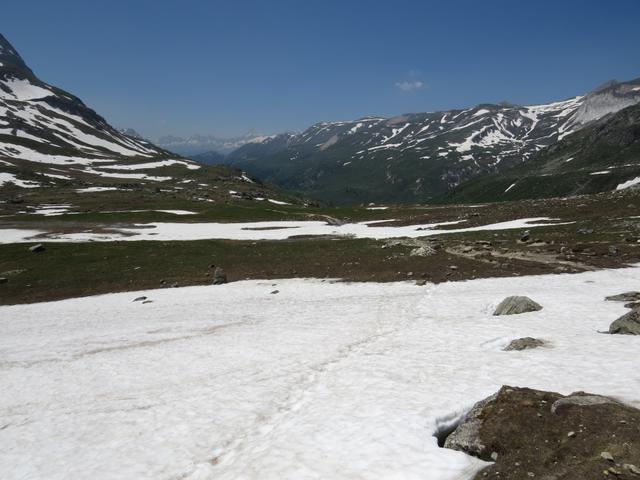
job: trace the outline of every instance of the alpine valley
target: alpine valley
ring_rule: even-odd
[[[15,15],[11,25],[29,32],[38,53],[69,55],[54,66],[73,79],[80,50],[104,68],[121,80],[122,96],[139,93],[133,73],[154,93],[135,97],[147,125],[113,125],[73,94],[41,80],[7,39],[0,37],[0,480],[239,480],[557,480],[640,480],[640,93],[640,80],[610,82],[584,95],[542,105],[484,104],[464,109],[314,124],[303,132],[265,136],[252,132],[228,140],[212,135],[167,135],[155,141],[140,134],[162,125],[177,131],[220,121],[232,133],[256,123],[276,124],[291,113],[287,102],[320,119],[325,94],[341,105],[336,85],[345,85],[345,65],[360,71],[358,48],[366,49],[381,75],[410,57],[432,58],[423,45],[439,45],[448,61],[470,68],[432,35],[431,43],[410,41],[411,22],[376,21],[375,11],[416,17],[415,31],[423,35],[425,21],[451,2],[414,2],[406,12],[394,2],[366,2],[366,23],[357,2],[329,2],[292,9],[283,2],[198,2],[197,7],[154,1],[154,8],[118,1],[102,2],[99,20],[92,2],[74,2],[73,10],[44,2],[8,2],[2,13],[32,8],[34,18]],[[375,77],[381,90],[413,103],[421,79],[398,84]],[[337,27],[363,32],[336,65],[330,61],[343,34]],[[617,41],[625,64],[634,64],[633,41],[624,46],[616,36],[601,49],[607,62]],[[484,2],[480,8],[501,19],[515,2]],[[79,50],[59,48],[49,30],[60,31],[60,42],[84,40]],[[588,35],[601,26],[599,5],[596,21],[578,27]],[[511,23],[520,35],[523,1]],[[171,122],[152,115],[156,107],[171,115]],[[500,75],[477,55],[488,76]],[[307,105],[312,87],[327,84]],[[379,55],[381,38],[393,55]],[[592,50],[573,47],[592,61]],[[449,26],[444,14],[432,26]],[[290,85],[300,86],[301,103]],[[60,23],[78,27],[61,32]],[[365,90],[366,109],[374,103]],[[128,57],[113,45],[126,45]]]

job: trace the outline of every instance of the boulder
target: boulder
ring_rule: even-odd
[[[546,343],[544,341],[531,337],[525,337],[517,339],[511,341],[508,346],[503,349],[506,351],[521,350],[537,348],[542,346]]]
[[[536,311],[540,311],[543,307],[528,297],[524,296],[511,296],[504,299],[497,307],[493,315],[499,316],[500,315],[510,315]]]
[[[640,310],[634,308],[633,310],[622,316],[616,320],[610,325],[608,334],[617,334],[640,335]]]
[[[33,253],[37,253],[45,251],[45,247],[41,244],[37,244],[30,247],[29,246],[29,251]]]
[[[627,302],[640,301],[640,292],[636,291],[630,291],[619,294],[605,297],[605,300],[610,301],[621,301]]]

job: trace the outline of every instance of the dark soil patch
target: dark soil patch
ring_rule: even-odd
[[[565,397],[557,393],[540,391],[525,388],[503,387],[495,399],[485,405],[480,416],[481,424],[479,432],[481,442],[485,447],[479,457],[492,462],[492,456],[496,462],[478,474],[475,479],[516,480],[535,478],[550,480],[591,480],[611,478],[634,480],[640,477],[633,472],[633,467],[640,468],[640,410],[616,402],[587,404],[570,403],[591,394],[581,392]]]

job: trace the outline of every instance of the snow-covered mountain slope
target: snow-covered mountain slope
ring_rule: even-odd
[[[142,139],[133,137],[111,127],[105,120],[76,97],[37,78],[10,43],[0,34],[0,174],[0,186],[9,183],[18,186],[44,186],[63,181],[77,180],[86,183],[101,183],[106,179],[134,180],[145,182],[160,182],[173,178],[180,170],[189,171],[201,168],[198,164],[180,158]],[[171,167],[170,173],[166,167]]]
[[[640,182],[640,104],[636,104],[589,123],[583,128],[565,137],[537,154],[529,160],[504,172],[474,177],[450,192],[448,200],[457,202],[470,200],[475,201],[516,200],[531,198],[585,194],[637,187]],[[598,107],[601,112],[607,111],[606,98],[598,98],[593,108],[584,103],[579,114],[587,113]]]
[[[301,190],[326,200],[351,201],[427,200],[441,195],[468,179],[481,173],[500,171],[530,158],[538,152],[605,115],[640,102],[640,79],[624,83],[613,82],[586,95],[548,104],[527,106],[484,104],[469,109],[440,112],[409,114],[391,118],[372,117],[343,122],[319,123],[298,134],[284,134],[242,147],[230,155],[230,161],[259,177],[287,187]]]

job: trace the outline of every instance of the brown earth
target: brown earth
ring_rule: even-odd
[[[557,393],[504,386],[498,393],[495,399],[486,403],[478,417],[481,421],[479,432],[480,442],[484,447],[478,457],[494,463],[476,475],[475,480],[519,480],[535,478],[546,480],[592,480],[612,478],[623,480],[640,479],[640,410],[607,398],[578,392],[565,397]]]

